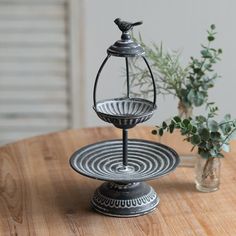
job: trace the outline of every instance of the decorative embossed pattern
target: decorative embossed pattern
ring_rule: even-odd
[[[138,198],[128,199],[119,199],[109,198],[101,194],[97,188],[96,192],[95,192],[92,200],[93,204],[97,205],[100,207],[102,206],[112,208],[125,208],[123,209],[131,208],[142,207],[147,205],[154,201],[157,197],[157,196],[153,188],[150,188],[150,192],[147,194]]]
[[[84,147],[73,154],[70,160],[71,165],[73,169],[83,175],[96,179],[114,181],[131,182],[142,181],[159,177],[164,175],[175,169],[179,162],[178,154],[172,149],[164,145],[154,142],[143,140],[132,139],[128,141],[128,164],[127,168],[124,168],[122,162],[122,140],[113,140],[105,141],[87,146]]]
[[[106,122],[111,123],[112,123],[116,126],[120,127],[129,126],[131,127],[136,125],[136,124],[144,122],[150,118],[153,114],[154,109],[156,108],[154,104],[151,102],[147,100],[138,98],[116,98],[118,99],[107,100],[101,101],[97,103],[95,111],[99,117],[100,118]]]

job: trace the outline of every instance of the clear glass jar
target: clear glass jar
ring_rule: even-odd
[[[196,161],[195,170],[195,175],[196,173],[195,179],[196,189],[202,192],[210,192],[215,191],[219,189],[220,181],[220,167],[221,165],[220,158],[214,157],[208,158],[204,158],[200,156],[198,156]]]
[[[178,113],[179,117],[181,117],[183,119],[191,117],[193,113],[193,107],[189,106],[191,107],[187,107],[182,101],[179,101],[178,106]]]

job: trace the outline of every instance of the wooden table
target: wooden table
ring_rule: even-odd
[[[74,151],[82,146],[102,140],[120,138],[121,130],[110,127],[105,128],[91,128],[67,131],[36,137],[5,146],[0,149],[0,236],[15,235],[65,236],[72,235],[99,236],[164,235],[215,235],[236,235],[236,147],[234,143],[234,150],[222,162],[222,181],[220,190],[212,193],[200,193],[195,190],[193,168],[185,168],[181,167],[167,176],[149,182],[159,194],[161,201],[157,210],[145,216],[130,218],[115,218],[102,215],[95,212],[90,208],[90,200],[95,190],[102,182],[79,175],[69,167],[69,158]],[[130,137],[158,141],[157,136],[150,135],[151,127],[138,126],[130,130]],[[182,141],[171,136],[161,141],[173,145],[180,150],[187,150],[188,146],[184,146]]]

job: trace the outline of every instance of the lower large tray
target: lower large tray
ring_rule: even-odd
[[[162,144],[150,141],[135,139],[130,139],[128,142],[128,166],[124,168],[122,161],[122,140],[110,140],[97,143],[86,146],[80,149],[73,154],[70,160],[70,163],[73,169],[79,173],[88,177],[102,180],[118,182],[138,182],[158,178],[174,170],[179,165],[179,156],[174,150]]]

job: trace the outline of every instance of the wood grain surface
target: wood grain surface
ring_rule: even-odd
[[[195,190],[193,168],[186,168],[180,167],[174,172],[160,179],[149,181],[160,197],[161,201],[158,209],[148,215],[131,218],[117,218],[105,216],[94,212],[90,207],[90,200],[94,191],[102,182],[85,177],[78,174],[70,168],[69,159],[72,153],[82,146],[103,140],[121,138],[121,130],[111,127],[89,128],[72,130],[36,137],[5,146],[0,149],[0,236],[16,235],[65,236],[71,235],[98,236],[125,236],[162,235],[166,236],[181,235],[210,235],[215,236],[236,235],[236,145],[233,143],[233,151],[222,161],[221,186],[219,191],[211,193],[200,193]],[[140,126],[130,130],[129,137],[158,141],[157,137],[151,134],[151,127]],[[173,145],[179,150],[186,152],[190,148],[182,143],[181,139],[171,136],[161,141]]]

